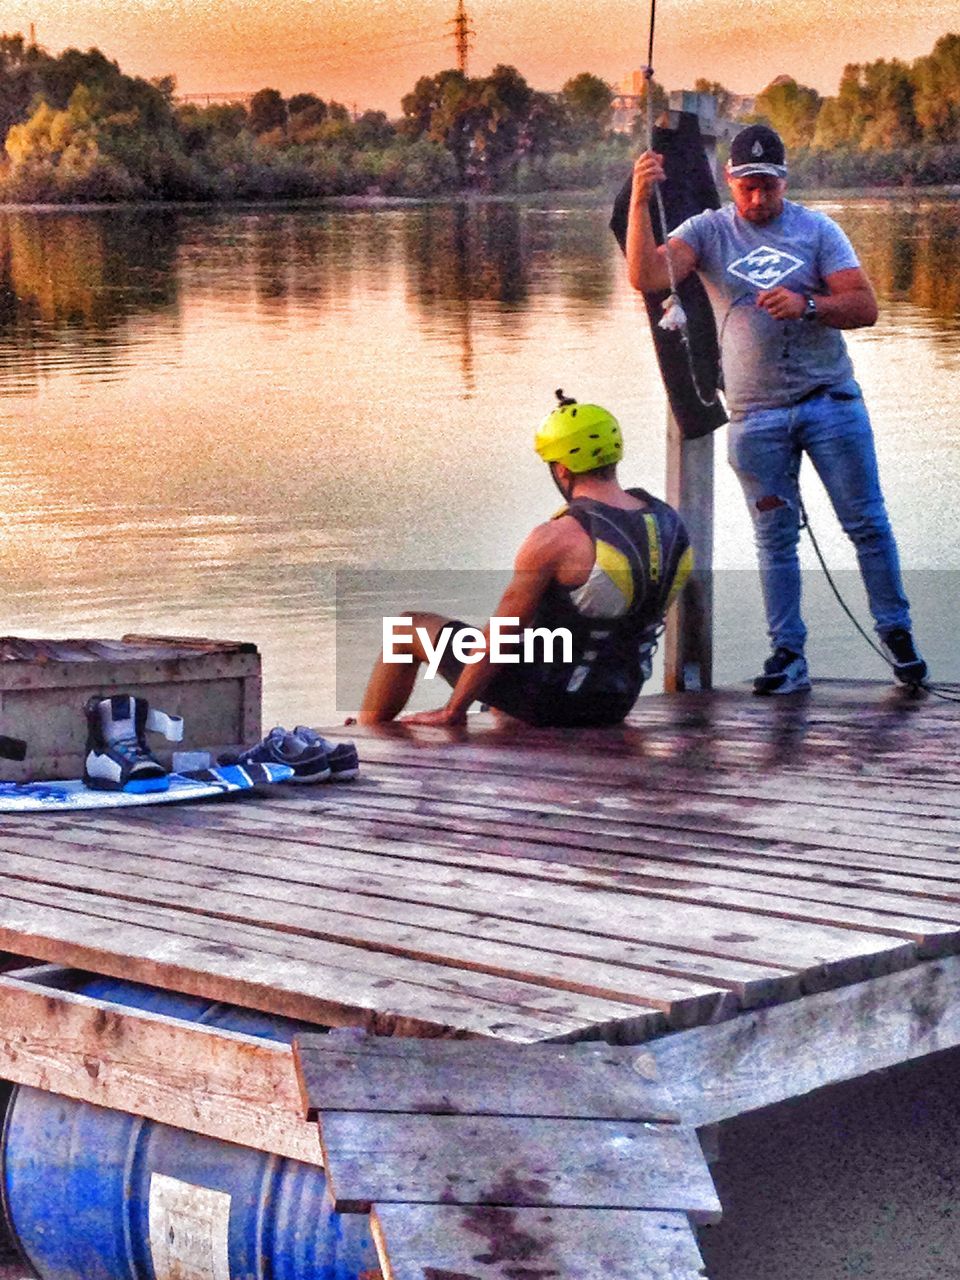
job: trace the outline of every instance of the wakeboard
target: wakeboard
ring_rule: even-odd
[[[719,340],[713,309],[705,289],[696,272],[681,282],[677,290],[688,324],[689,354],[678,332],[659,328],[667,293],[644,294],[654,346],[672,412],[684,439],[693,439],[707,435],[728,422],[724,406],[715,393],[719,383],[720,367]],[[679,114],[677,129],[656,128],[653,135],[653,149],[663,155],[667,180],[661,187],[668,227],[674,228],[689,217],[708,209],[720,208],[720,197],[704,151],[697,116],[684,112]],[[631,174],[616,199],[610,226],[624,252],[633,179]],[[653,198],[650,199],[655,239],[661,244],[663,237]],[[696,377],[691,373],[690,358]]]
[[[243,766],[237,765],[214,766],[185,774],[173,773],[168,776],[169,785],[163,790],[138,793],[90,789],[80,779],[23,783],[0,782],[0,813],[33,812],[60,812],[142,806],[187,801],[248,791],[258,786],[284,782],[293,776],[293,769],[286,765],[266,763]]]

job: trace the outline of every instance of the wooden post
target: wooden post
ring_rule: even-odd
[[[688,529],[696,558],[695,570],[675,609],[668,615],[665,642],[665,691],[706,690],[712,688],[713,631],[714,435],[710,434],[695,440],[685,440],[669,407],[667,413],[667,501],[679,511]]]
[[[666,691],[705,690],[712,688],[713,643],[714,434],[694,440],[685,440],[668,406],[667,415],[667,500],[679,511],[686,524],[696,556],[696,568],[692,580],[668,618],[664,647]],[[716,98],[709,94],[680,91],[670,94],[671,123],[675,128],[677,112],[696,112],[708,162],[716,173],[716,141],[730,131],[730,123],[718,117]]]

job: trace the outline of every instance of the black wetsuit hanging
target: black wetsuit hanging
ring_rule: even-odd
[[[719,375],[719,347],[714,313],[702,282],[694,272],[679,284],[678,292],[688,322],[689,354],[697,377],[694,384],[689,361],[679,332],[659,328],[666,292],[644,294],[657,358],[672,411],[685,439],[706,435],[726,423],[728,417],[719,399],[705,405],[697,390],[707,399],[717,386]],[[664,166],[668,179],[661,188],[669,227],[675,227],[692,215],[721,205],[716,185],[706,160],[697,117],[691,113],[680,113],[677,130],[657,128],[653,136],[653,148],[664,156]],[[616,198],[610,227],[624,252],[632,186],[632,174]],[[662,241],[658,220],[653,221],[656,242]]]

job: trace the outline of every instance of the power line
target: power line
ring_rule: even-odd
[[[347,42],[342,42],[344,51],[323,57],[312,57],[312,49],[324,48],[329,50],[329,45],[300,46],[297,51],[297,62],[302,61],[303,57],[308,57],[311,65],[319,68],[334,69],[346,65],[355,64],[358,55],[348,52]],[[405,41],[396,41],[381,45],[365,45],[362,52],[365,59],[372,55],[385,54],[409,48],[446,43],[446,37],[434,35]],[[261,66],[273,65],[274,60],[265,58],[252,65]],[[289,71],[291,61],[289,57],[284,71]]]

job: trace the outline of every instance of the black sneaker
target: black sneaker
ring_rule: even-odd
[[[905,628],[897,628],[880,636],[881,646],[892,664],[896,679],[907,686],[920,686],[927,676],[928,669],[926,663],[916,649],[911,633]]]
[[[244,766],[271,763],[289,765],[293,770],[293,777],[288,780],[294,783],[318,783],[328,780],[331,775],[330,763],[322,746],[307,743],[298,735],[278,726],[272,729],[261,742],[242,752],[231,751],[222,753],[218,758],[218,764]]]
[[[295,735],[311,747],[325,751],[330,766],[330,782],[341,782],[356,779],[359,775],[359,758],[356,746],[351,740],[335,743],[322,737],[317,731],[306,726],[299,725],[294,728]]]
[[[761,696],[787,694],[809,690],[811,687],[806,660],[803,655],[783,647],[778,647],[764,663],[763,673],[755,678],[753,684],[754,693]]]

